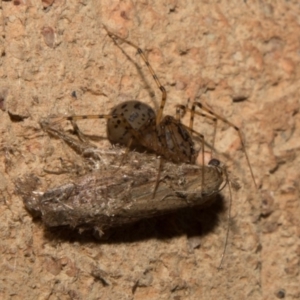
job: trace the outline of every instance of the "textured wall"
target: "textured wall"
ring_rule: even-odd
[[[300,6],[298,1],[185,1],[181,0],[153,1],[64,1],[19,0],[1,2],[0,135],[0,250],[1,256],[0,299],[253,299],[300,298],[299,258],[300,254],[299,195],[300,120],[299,116]],[[217,270],[223,249],[227,223],[226,210],[220,215],[218,225],[201,237],[200,247],[193,248],[193,241],[179,216],[168,217],[153,224],[145,222],[126,231],[123,239],[120,234],[108,241],[98,242],[91,237],[73,235],[67,239],[62,231],[48,232],[25,211],[21,198],[15,194],[15,180],[29,173],[39,176],[45,189],[65,181],[67,176],[46,174],[43,169],[57,167],[60,158],[80,161],[65,144],[48,136],[40,129],[39,120],[52,114],[58,115],[106,113],[115,105],[125,100],[140,99],[157,109],[161,95],[142,61],[128,45],[120,43],[119,49],[107,35],[101,24],[143,48],[168,93],[165,114],[175,114],[175,104],[186,104],[187,99],[202,101],[242,129],[259,190],[254,188],[238,136],[233,129],[219,122],[216,149],[220,152],[230,155],[231,159],[219,158],[227,162],[232,174],[239,178],[242,188],[233,194],[230,234],[222,271]],[[86,134],[105,136],[105,121],[93,120],[78,122]],[[212,130],[205,120],[198,118],[195,128],[210,140]],[[224,202],[228,206],[229,190],[224,190]],[[109,147],[105,139],[97,143],[99,147]]]

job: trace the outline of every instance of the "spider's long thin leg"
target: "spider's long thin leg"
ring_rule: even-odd
[[[240,139],[243,150],[245,154],[246,159],[251,175],[253,181],[256,189],[257,189],[257,186],[254,175],[251,165],[250,161],[246,148],[244,140],[242,134],[241,130],[234,124],[229,121],[225,118],[214,112],[210,109],[201,103],[195,101],[191,110],[192,111],[194,111],[194,114],[200,114],[201,116],[201,113],[195,112],[195,108],[196,106],[200,108],[202,110],[210,114],[216,118],[222,121],[235,129]]]
[[[203,166],[202,171],[202,176],[201,187],[203,192],[204,187],[205,177],[204,167],[205,163],[204,155],[205,153],[204,149],[205,145],[205,140],[204,135],[200,134],[201,133],[196,132],[201,141],[201,162],[200,164]],[[195,133],[195,132],[191,126],[188,127],[181,123],[181,118],[182,114],[181,112],[185,113],[185,107],[181,105],[176,105],[176,114],[175,118],[178,123],[180,123],[180,126],[185,127],[183,128],[187,129],[190,134]],[[198,158],[197,156],[195,163],[199,164],[199,156]]]
[[[160,105],[158,112],[156,116],[156,123],[157,125],[161,122],[163,114],[163,110],[167,99],[167,93],[165,88],[161,83],[155,72],[149,62],[146,56],[143,51],[143,50],[133,43],[115,34],[110,31],[103,25],[109,36],[113,39],[117,38],[121,41],[126,43],[136,49],[138,54],[139,54],[144,61],[150,72],[156,84],[162,93],[162,97]]]
[[[214,130],[212,143],[212,147],[210,148],[211,152],[211,156],[213,157],[214,155],[213,151],[215,146],[215,142],[217,125],[217,118],[207,114],[204,114],[200,112],[196,112],[195,110],[195,106],[193,105],[191,109],[186,106],[182,105],[176,105],[176,115],[178,114],[177,111],[178,110],[184,111],[183,112],[183,116],[186,112],[190,112],[190,119],[189,126],[190,132],[193,132],[194,118],[195,114],[209,119],[214,122]]]
[[[140,140],[142,139],[142,136],[138,130],[134,129],[130,123],[123,115],[119,114],[100,114],[98,115],[76,115],[65,117],[55,117],[52,119],[66,120],[71,121],[75,131],[78,135],[81,140],[83,136],[83,134],[79,129],[76,123],[75,122],[76,120],[97,119],[116,119],[118,124],[122,122],[126,132],[127,130],[132,136],[126,145],[128,149],[127,150],[124,156],[126,156],[133,141],[133,138]]]

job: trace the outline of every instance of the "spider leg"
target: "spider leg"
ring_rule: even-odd
[[[157,86],[160,90],[162,94],[162,97],[159,109],[157,113],[156,119],[156,123],[157,125],[161,122],[163,114],[163,110],[166,103],[167,97],[167,93],[165,88],[161,83],[158,77],[149,62],[146,56],[143,51],[143,50],[133,43],[115,34],[110,31],[103,25],[107,33],[113,40],[118,39],[123,42],[131,46],[137,50],[137,52],[141,57],[145,63],[155,82]]]

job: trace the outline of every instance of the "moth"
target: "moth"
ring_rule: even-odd
[[[201,206],[208,202],[227,185],[228,179],[226,168],[217,159],[211,159],[206,166],[201,166],[183,163],[177,164],[166,161],[161,167],[158,185],[156,184],[159,159],[156,155],[147,153],[140,153],[133,151],[128,152],[124,161],[124,149],[119,147],[108,149],[94,149],[93,154],[99,156],[98,168],[82,176],[58,186],[53,187],[45,191],[38,191],[39,179],[33,175],[28,175],[17,181],[17,191],[22,197],[27,210],[42,218],[43,223],[48,227],[65,226],[81,229],[96,229],[102,233],[109,228],[116,227],[143,219],[166,214],[187,207]],[[79,148],[82,153],[87,150],[76,140],[62,132],[44,124],[44,129],[53,135],[62,139],[71,146]],[[205,173],[203,190],[202,186],[202,173]]]

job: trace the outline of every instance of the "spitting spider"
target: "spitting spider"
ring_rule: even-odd
[[[167,98],[167,93],[165,88],[161,83],[154,71],[142,49],[133,43],[111,32],[104,26],[109,37],[113,39],[114,43],[118,40],[124,42],[137,50],[137,52],[145,63],[162,95],[160,105],[156,114],[151,107],[141,102],[135,100],[122,103],[116,106],[110,114],[71,116],[65,119],[72,121],[83,119],[97,119],[104,118],[108,120],[107,125],[107,129],[111,142],[116,143],[125,144],[128,148],[133,145],[138,145],[143,147],[149,151],[153,152],[167,160],[177,163],[204,164],[206,159],[203,147],[208,146],[212,151],[214,148],[214,138],[211,146],[205,142],[204,136],[193,129],[194,117],[196,115],[202,116],[213,120],[216,133],[217,120],[220,120],[235,129],[239,136],[241,143],[255,187],[257,187],[252,169],[241,132],[239,128],[198,101],[193,103],[191,108],[181,105],[176,105],[176,116],[174,117],[167,115],[163,117],[163,112]],[[189,126],[184,125],[180,120],[182,115],[188,112],[190,113],[190,117]],[[202,145],[200,150],[195,148],[194,137],[195,135],[199,137]],[[196,107],[200,109],[200,112],[196,111]]]

